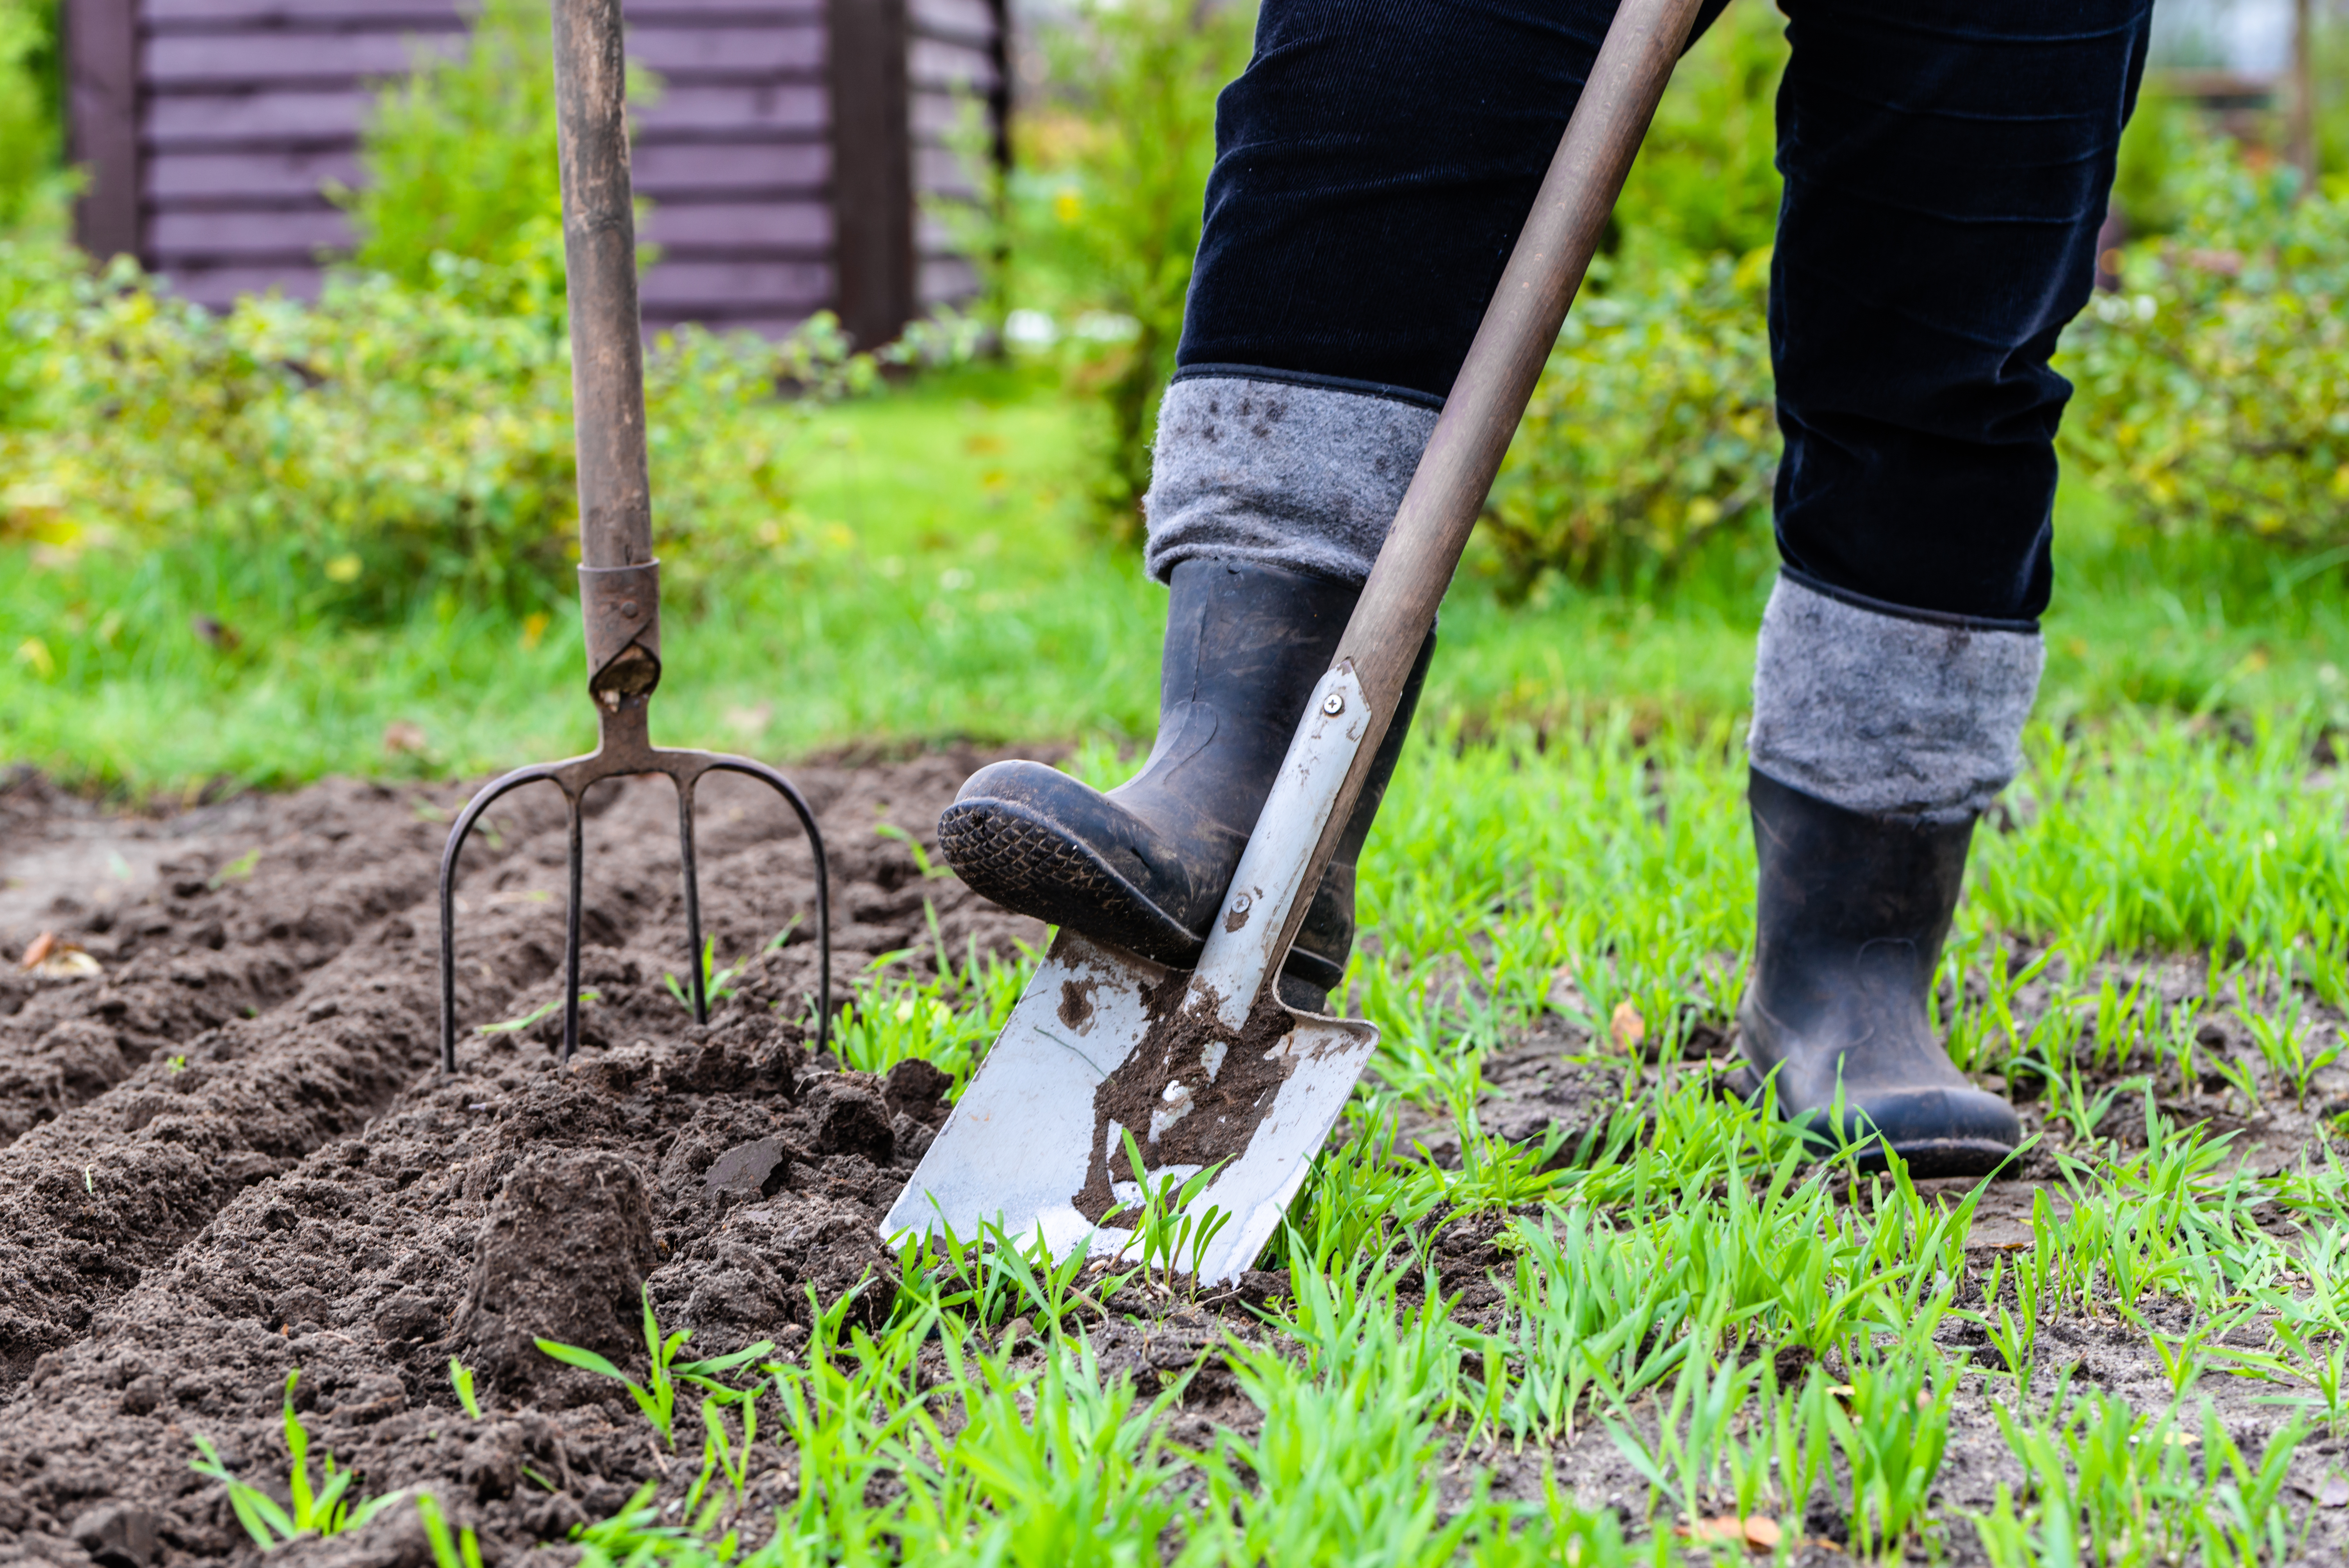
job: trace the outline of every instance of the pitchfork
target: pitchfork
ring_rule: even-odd
[[[494,801],[523,784],[551,780],[564,794],[569,825],[563,1061],[569,1062],[578,1042],[584,796],[596,781],[629,775],[666,773],[676,786],[693,1010],[697,1024],[708,1021],[694,838],[694,794],[704,774],[732,771],[765,782],[784,797],[799,818],[814,859],[818,956],[817,1045],[826,1043],[830,1008],[830,944],[826,861],[817,824],[804,799],[783,774],[740,756],[654,748],[648,738],[648,704],[660,677],[657,561],[653,557],[632,192],[626,115],[623,26],[619,0],[555,0],[553,28],[573,372],[581,542],[580,587],[591,698],[598,710],[599,743],[592,755],[518,769],[492,782],[471,800],[453,824],[440,863],[441,1070],[455,1071],[454,886],[459,854],[473,825]]]

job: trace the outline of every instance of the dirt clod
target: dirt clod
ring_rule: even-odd
[[[526,1156],[505,1179],[478,1239],[474,1275],[460,1319],[459,1338],[481,1369],[503,1387],[525,1388],[548,1364],[533,1341],[539,1336],[616,1357],[641,1341],[639,1295],[655,1264],[650,1191],[643,1172],[630,1161],[604,1150],[547,1150]]]
[[[818,1115],[818,1150],[828,1154],[857,1153],[877,1165],[888,1163],[896,1141],[890,1114],[880,1096],[857,1084],[837,1082],[826,1086]]]
[[[805,1154],[780,1137],[771,1137],[739,1145],[720,1155],[711,1165],[705,1180],[710,1191],[740,1201],[754,1201],[773,1196],[787,1184],[788,1162],[794,1157],[806,1160]]]
[[[105,1504],[88,1510],[75,1520],[69,1532],[101,1568],[145,1568],[155,1560],[159,1548],[157,1516],[149,1509],[119,1504]]]
[[[886,1076],[883,1100],[893,1115],[905,1115],[933,1128],[942,1125],[949,1108],[945,1098],[953,1082],[951,1077],[927,1061],[911,1057],[894,1066]]]

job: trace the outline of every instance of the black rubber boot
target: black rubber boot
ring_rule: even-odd
[[[2020,1141],[2021,1124],[2008,1101],[1976,1087],[1954,1067],[1930,1030],[1926,1002],[1936,962],[1951,923],[1973,827],[1971,816],[1943,826],[1915,818],[1871,816],[1819,800],[1754,771],[1750,774],[1750,799],[1759,861],[1757,946],[1739,1017],[1742,1051],[1757,1079],[1774,1073],[1780,1114],[1806,1125],[1821,1146],[1862,1145],[1862,1165],[1880,1169],[1889,1145],[1918,1177],[1984,1174],[1999,1167]],[[1841,1127],[1833,1117],[1841,1092]]]
[[[1323,579],[1240,562],[1190,560],[1174,569],[1162,672],[1161,721],[1154,747],[1137,775],[1103,795],[1043,763],[1009,760],[975,773],[939,820],[940,851],[967,884],[1001,905],[1181,968],[1196,965],[1210,919],[1220,904],[1310,695],[1330,665],[1360,590]],[[1288,1006],[1318,1011],[1340,977],[1352,944],[1354,867],[1400,751],[1434,642],[1431,633],[1337,851],[1284,967],[1279,992]]]

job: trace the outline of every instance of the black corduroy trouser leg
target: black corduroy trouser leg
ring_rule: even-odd
[[[1792,55],[1778,100],[1779,166],[1786,182],[1773,267],[1770,325],[1785,445],[1775,504],[1780,549],[1798,582],[1859,604],[2027,629],[2048,601],[2055,429],[2070,387],[2047,364],[2062,328],[2086,301],[2121,130],[2142,72],[2151,0],[1784,0]],[[1614,11],[1609,0],[1265,0],[1251,65],[1223,94],[1201,245],[1178,358],[1180,380],[1252,380],[1360,393],[1423,407],[1447,392]],[[1154,565],[1215,551],[1213,537],[1187,545],[1179,518],[1153,545]]]

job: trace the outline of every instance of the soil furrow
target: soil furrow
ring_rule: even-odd
[[[817,1072],[765,1009],[734,1008],[708,1030],[678,1022],[658,1041],[592,1053],[564,1073],[536,1045],[504,1035],[469,1053],[464,1074],[444,1085],[420,1079],[363,1134],[336,1141],[233,1200],[190,1245],[98,1315],[79,1343],[43,1357],[0,1418],[0,1543],[61,1559],[112,1510],[134,1511],[172,1560],[239,1555],[244,1542],[219,1491],[187,1473],[196,1435],[212,1439],[230,1466],[266,1486],[288,1467],[276,1412],[289,1371],[316,1442],[358,1470],[365,1493],[429,1486],[501,1548],[530,1544],[617,1508],[638,1480],[659,1470],[649,1429],[616,1386],[555,1367],[530,1345],[538,1333],[636,1361],[636,1293],[647,1277],[666,1324],[697,1327],[697,1349],[804,1327],[807,1284],[834,1297],[887,1263],[874,1225],[943,1111],[931,1082]],[[740,1191],[712,1191],[706,1174],[718,1152],[772,1137],[802,1155]],[[452,1353],[479,1371],[485,1419],[461,1415],[445,1369]],[[398,1541],[366,1560],[405,1555]],[[885,1278],[869,1305],[886,1308]]]
[[[331,909],[348,933],[338,952],[299,975],[270,1012],[208,1026],[201,1014],[172,1015],[138,1065],[0,1151],[0,1377],[14,1385],[38,1357],[78,1341],[102,1311],[181,1249],[245,1188],[273,1180],[325,1143],[357,1132],[433,1064],[438,1015],[432,877],[444,826],[329,802],[320,834],[347,851],[312,875],[256,886],[244,918],[265,927]],[[928,903],[954,952],[970,936],[993,948],[1041,932],[979,903],[957,883],[923,881],[908,851],[872,831],[893,807],[909,830],[924,831],[971,762],[935,757],[860,777],[820,771],[804,781],[834,841],[835,991],[845,1001],[854,974],[875,954],[929,944]],[[682,903],[678,885],[673,800],[664,784],[631,784],[610,790],[590,823],[585,985],[605,993],[586,1012],[590,1048],[659,1037],[682,1018],[663,974],[685,972]],[[701,810],[704,924],[720,960],[753,954],[787,924],[791,942],[740,975],[737,1002],[794,1033],[814,984],[806,851],[748,792],[715,788]],[[564,835],[552,813],[523,808],[460,888],[460,1014],[470,1026],[555,1000]],[[551,1016],[525,1035],[492,1037],[543,1051],[557,1021]],[[105,1003],[95,982],[54,987],[87,990],[85,1019]],[[401,888],[415,890],[404,909],[375,914]],[[286,803],[291,808],[348,788],[325,785]]]
[[[481,1531],[493,1556],[612,1510],[658,1464],[647,1427],[615,1386],[554,1366],[529,1343],[544,1333],[629,1359],[639,1285],[710,1350],[803,1326],[809,1289],[834,1297],[887,1262],[874,1226],[943,1114],[943,1078],[916,1063],[885,1078],[829,1071],[799,1045],[814,969],[805,853],[749,795],[713,789],[700,818],[705,923],[720,962],[749,957],[708,1027],[692,1026],[666,982],[685,958],[673,822],[666,785],[628,785],[591,825],[585,1051],[568,1072],[553,1061],[554,1016],[524,1029],[465,1033],[460,1075],[438,1082],[433,916],[423,903],[364,922],[272,1010],[167,1040],[123,1078],[0,1150],[0,1330],[16,1390],[0,1412],[0,1553],[78,1563],[90,1541],[151,1538],[162,1563],[249,1553],[220,1488],[187,1470],[199,1433],[257,1484],[281,1483],[287,1464],[277,1410],[289,1371],[317,1442],[359,1468],[363,1493],[428,1485]],[[922,836],[976,758],[934,758],[805,779],[833,846],[837,983],[898,950],[1007,953],[1043,933],[920,871],[906,846],[873,831],[885,821]],[[462,887],[460,1005],[469,1025],[518,1016],[557,998],[562,833],[518,835]],[[445,1367],[451,1353],[478,1368],[488,1409],[479,1424],[459,1413]],[[361,1555],[377,1562],[419,1552],[412,1511],[398,1511]],[[404,872],[434,839],[383,856]],[[720,1155],[748,1146],[774,1159],[737,1158],[709,1180]]]
[[[207,1029],[267,1015],[303,991],[305,979],[349,948],[385,917],[429,896],[448,812],[462,798],[453,788],[398,789],[337,779],[290,799],[265,820],[249,813],[183,839],[154,865],[154,882],[142,896],[108,902],[109,888],[61,889],[44,910],[40,923],[101,967],[94,977],[21,975],[0,1016],[0,1146],[109,1091],[151,1060],[167,1059]],[[501,817],[514,833],[543,833],[561,820],[552,801],[524,799]],[[492,866],[502,856],[486,841],[468,854],[468,868]],[[81,857],[95,860],[103,841]]]

